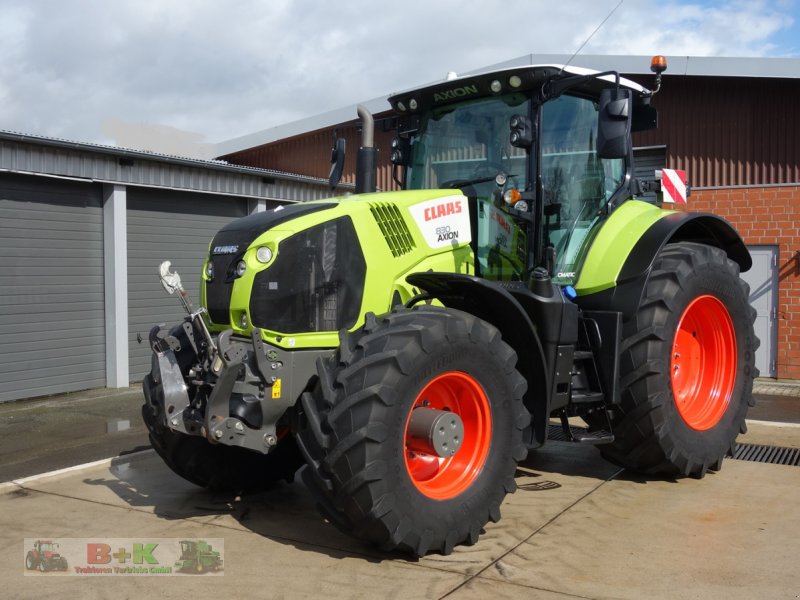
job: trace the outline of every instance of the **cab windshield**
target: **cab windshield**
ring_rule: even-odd
[[[515,188],[524,189],[526,185],[526,174],[525,151],[511,146],[509,142],[509,119],[516,114],[528,115],[530,102],[522,93],[503,96],[478,99],[435,109],[426,114],[417,133],[411,138],[412,150],[412,159],[407,176],[407,189],[432,189],[487,184],[486,193],[491,193],[495,176],[500,172],[514,178]]]

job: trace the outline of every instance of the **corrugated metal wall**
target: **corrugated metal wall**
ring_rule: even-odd
[[[797,99],[800,95],[800,79],[763,79],[720,77],[665,77],[662,92],[653,98],[652,104],[660,111],[660,129],[635,135],[635,146],[667,145],[667,167],[686,170],[692,187],[718,187],[796,183],[800,181],[800,113],[797,109]],[[652,85],[648,78],[639,78],[644,85]]]
[[[271,169],[327,179],[330,171],[330,160],[334,137],[333,128],[316,131],[228,155],[223,158],[233,164],[263,168],[266,164]],[[383,132],[376,123],[375,134],[375,146],[379,149],[378,162],[377,187],[381,190],[389,190],[398,188],[392,179],[392,166],[389,160],[389,148],[395,132]],[[343,172],[342,183],[355,184],[355,171],[357,151],[361,144],[361,131],[359,126],[351,124],[336,127],[337,136],[346,139],[346,158]]]

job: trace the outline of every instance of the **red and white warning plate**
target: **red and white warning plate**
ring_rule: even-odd
[[[686,172],[682,170],[666,169],[661,169],[661,189],[663,196],[663,203],[682,204],[687,204],[687,185]]]

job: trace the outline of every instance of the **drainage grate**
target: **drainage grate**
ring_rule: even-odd
[[[793,448],[773,446],[742,443],[737,445],[732,458],[747,461],[795,466],[800,466],[800,448]]]

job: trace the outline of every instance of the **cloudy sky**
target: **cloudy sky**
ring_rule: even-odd
[[[574,53],[620,0],[407,0],[403,2],[283,0],[0,0],[0,129],[81,141],[143,147],[171,137],[201,143],[219,142],[442,78],[449,71],[467,71],[529,53]],[[702,56],[800,56],[800,0],[745,1],[685,0],[626,0],[581,52],[588,54],[655,54]]]

